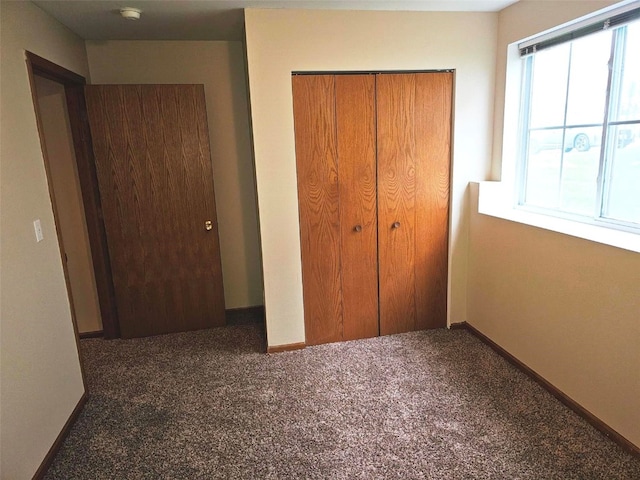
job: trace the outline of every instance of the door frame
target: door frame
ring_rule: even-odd
[[[104,224],[93,148],[84,95],[85,78],[46,59],[27,51],[26,62],[46,172],[53,209],[54,221],[58,227],[58,219],[50,175],[49,162],[45,146],[42,125],[36,94],[34,75],[41,76],[64,86],[68,114],[85,215],[85,221],[87,229],[103,329],[104,338],[111,339],[120,337],[120,333],[105,226]],[[63,258],[63,266],[70,302],[72,302],[66,265]],[[78,331],[72,304],[74,330],[78,339]],[[57,230],[58,241],[61,246],[61,236]]]

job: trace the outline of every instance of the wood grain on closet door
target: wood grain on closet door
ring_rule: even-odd
[[[415,294],[415,243],[416,141],[415,109],[416,97],[416,77],[412,74],[382,74],[377,76],[377,135],[378,157],[378,206],[380,334],[384,335],[414,330],[416,321]]]
[[[416,330],[446,327],[448,256],[449,192],[450,178],[451,113],[453,74],[448,72],[416,74],[415,130],[416,134],[416,206],[416,245],[414,266],[416,283]]]
[[[379,335],[378,312],[377,226],[376,190],[375,75],[337,75],[336,80],[336,103],[340,218],[341,252],[341,268],[343,303],[343,341],[370,337]]]
[[[85,88],[87,107],[91,129],[121,333],[125,338],[219,326],[225,323],[223,289],[208,133],[203,85],[92,85]],[[208,231],[204,228],[207,220],[212,221],[213,229]]]
[[[311,345],[342,340],[342,299],[341,284],[339,196],[335,104],[335,77],[331,75],[294,75],[292,79],[300,227],[306,343]]]

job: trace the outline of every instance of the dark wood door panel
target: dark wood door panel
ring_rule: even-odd
[[[375,77],[371,75],[337,75],[336,80],[336,105],[339,185],[341,266],[343,302],[343,341],[370,337],[379,335],[378,316],[377,224],[376,195]]]
[[[216,228],[215,203],[203,87],[199,85],[104,85],[87,87],[86,94],[111,261],[122,336],[133,337],[210,327],[224,324],[224,303],[217,228],[210,231],[205,230],[205,220],[211,220]]]
[[[331,75],[292,76],[298,193],[300,224],[301,246],[306,343],[311,345],[342,340],[343,323],[341,280],[339,199],[335,104],[335,78]]]

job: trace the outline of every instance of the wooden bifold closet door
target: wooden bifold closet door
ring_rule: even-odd
[[[375,79],[371,76],[349,76],[315,75],[293,77],[295,129],[302,252],[306,339],[308,344],[314,344],[369,337],[378,335],[378,300],[375,128]],[[339,157],[359,159],[353,162],[338,161]]]
[[[316,344],[446,326],[447,271],[452,79],[450,71],[433,73],[338,75],[296,75],[292,76],[293,90],[306,338],[306,344]]]

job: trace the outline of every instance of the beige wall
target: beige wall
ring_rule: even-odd
[[[87,51],[93,84],[164,83],[193,83],[204,84],[211,146],[226,308],[236,308],[263,304],[262,279],[256,206],[255,187],[251,151],[243,51],[241,42],[201,41],[111,41],[107,42],[87,42]]]
[[[468,322],[632,442],[640,447],[640,347],[640,254],[529,226],[478,214],[476,197],[472,193],[469,261]],[[553,8],[546,2],[525,1],[515,4],[500,13],[498,68],[504,72],[506,44],[605,6],[609,2],[553,2]],[[496,134],[502,131],[501,112],[496,111]],[[504,96],[498,91],[496,97]]]
[[[25,48],[82,75],[89,75],[84,42],[29,2],[5,2],[1,3],[0,138],[1,265],[0,324],[1,401],[0,406],[1,477],[14,480],[31,478],[61,430],[84,391],[76,345],[40,145],[25,61]],[[32,221],[41,219],[44,240],[36,244]]]
[[[497,20],[496,13],[458,13],[282,10],[246,10],[245,17],[247,52],[262,246],[268,343],[274,345],[304,342],[304,327],[291,84],[291,71],[400,70],[456,69],[455,118],[452,173],[449,296],[449,316],[451,322],[466,321],[466,285],[468,217],[466,194],[469,180],[487,178],[490,167]]]
[[[67,110],[64,86],[39,76],[35,77],[41,123],[45,140],[49,169],[57,215],[57,225],[67,259],[67,269],[72,299],[72,305],[78,330],[82,333],[102,330],[102,323],[86,223],[70,125]]]
[[[469,323],[475,327],[581,405],[631,441],[640,447],[640,347],[640,296],[637,289],[640,284],[640,254],[473,212],[471,222],[469,276]],[[477,212],[477,201],[472,194],[472,211]]]

